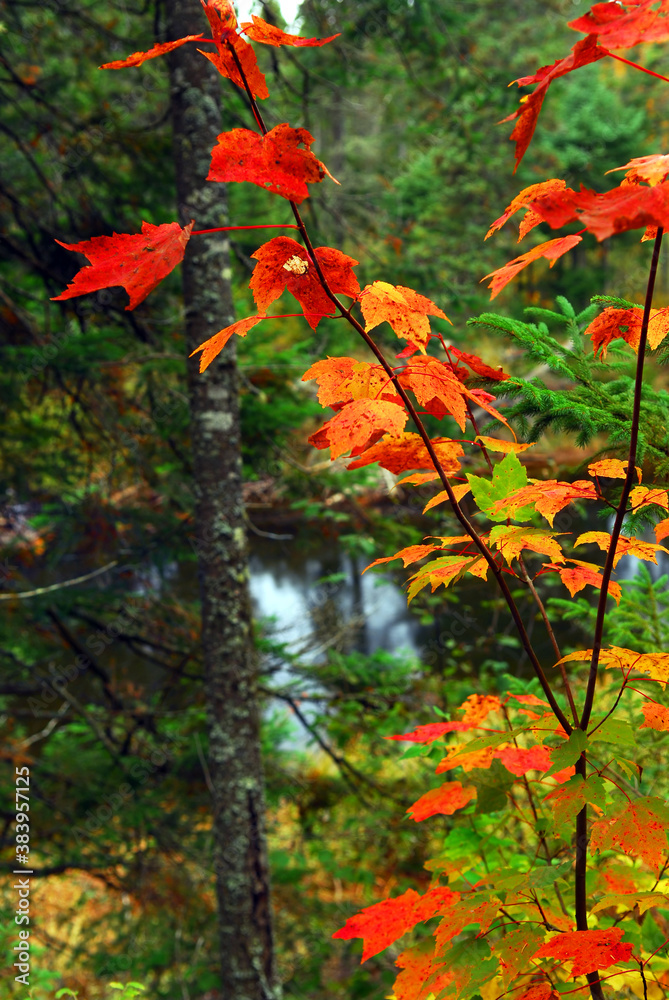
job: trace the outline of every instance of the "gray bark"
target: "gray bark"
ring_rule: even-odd
[[[189,386],[199,578],[202,608],[202,640],[209,725],[210,767],[212,779],[222,986],[224,1000],[277,1000],[278,988],[275,982],[268,868],[264,826],[264,787],[260,747],[256,665],[252,641],[241,467],[237,375],[233,344],[228,345],[220,358],[200,376],[197,357],[189,360]],[[223,128],[220,109],[220,76],[193,45],[186,45],[169,55],[173,137],[179,217],[182,226],[194,218],[198,230],[227,224],[224,186],[206,180],[212,147]],[[183,264],[187,354],[233,321],[228,241],[224,233],[191,238]],[[169,40],[207,30],[199,0],[166,0]]]

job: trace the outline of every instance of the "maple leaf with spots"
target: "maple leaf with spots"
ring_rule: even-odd
[[[369,332],[383,322],[388,322],[398,337],[407,339],[424,352],[431,333],[428,316],[435,316],[450,322],[444,312],[429,299],[409,288],[402,286],[395,286],[383,281],[376,281],[364,288],[360,294],[360,304],[365,322],[365,331]]]
[[[241,128],[222,133],[217,138],[217,145],[213,148],[207,180],[221,182],[250,182],[297,204],[301,203],[309,194],[307,184],[320,182],[327,176],[337,184],[325,165],[309,150],[315,138],[304,128],[290,128],[286,122],[276,126],[264,135],[260,133]]]
[[[538,949],[534,957],[550,957],[571,963],[571,974],[573,978],[592,972],[609,968],[617,963],[626,961],[630,958],[633,948],[633,944],[621,942],[624,932],[619,926],[602,930],[573,931],[555,935]]]
[[[302,381],[316,380],[319,386],[318,399],[322,406],[330,406],[360,398],[381,399],[398,401],[398,393],[383,366],[347,357],[329,358],[319,361],[308,369],[302,377]]]
[[[336,307],[322,285],[314,259],[318,264],[332,292],[356,298],[359,292],[359,285],[352,268],[359,262],[333,248],[321,247],[314,249],[314,258],[296,241],[288,237],[278,236],[267,242],[252,254],[252,258],[258,261],[249,285],[258,309],[263,312],[286,290],[295,297],[303,308],[305,317],[310,326],[315,330],[322,317],[334,315]]]
[[[657,564],[656,552],[661,551],[669,554],[669,549],[663,546],[632,537],[627,537],[620,535],[617,541],[613,564],[614,569],[622,557],[628,555]],[[604,552],[608,553],[611,541],[610,533],[599,531],[590,531],[580,535],[574,543],[574,548],[584,544],[596,544]]]
[[[56,241],[67,250],[85,255],[92,266],[81,268],[65,290],[51,300],[59,301],[113,286],[123,286],[131,298],[125,310],[134,310],[162,280],[183,260],[186,246],[190,238],[193,222],[183,228],[176,222],[156,226],[143,221],[141,234],[114,234],[110,236],[97,236],[87,241],[71,244]]]
[[[408,414],[402,405],[384,400],[359,399],[348,403],[307,440],[318,449],[329,447],[332,461],[348,451],[354,457],[362,452],[387,432],[399,433],[403,430],[408,418]]]
[[[660,869],[666,861],[669,854],[669,845],[667,841],[667,828],[669,824],[669,807],[664,800],[657,797],[646,796],[631,800],[620,810],[611,815],[597,821],[593,824],[590,843],[591,852],[619,849],[625,854],[640,858],[654,870]]]
[[[669,708],[665,707],[654,701],[645,701],[642,707],[642,711],[644,716],[644,721],[639,728],[649,728],[661,731],[669,731]]]
[[[571,503],[576,501],[597,499],[598,495],[594,485],[590,481],[579,480],[572,483],[560,482],[556,480],[547,480],[543,481],[533,481],[531,485],[520,488],[501,500],[495,501],[491,508],[491,513],[513,516],[515,512],[527,506],[533,505],[537,512],[544,516],[552,528],[555,515]]]
[[[428,943],[416,948],[402,952],[397,958],[395,964],[401,970],[393,985],[393,1000],[429,1000],[440,993],[452,982],[454,974],[445,964],[436,960],[434,954],[434,944]]]

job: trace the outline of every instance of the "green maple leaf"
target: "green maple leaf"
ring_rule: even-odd
[[[500,514],[491,514],[490,510],[495,502],[504,499],[511,493],[529,484],[525,468],[521,464],[516,454],[512,452],[494,466],[492,481],[470,474],[466,475],[475,500],[480,509],[493,521],[506,521],[508,516]],[[530,505],[517,511],[514,520],[527,521],[534,512],[534,508]]]

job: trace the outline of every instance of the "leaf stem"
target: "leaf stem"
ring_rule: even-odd
[[[646,68],[621,56],[615,54],[608,50],[606,50],[606,54],[612,58],[636,69],[644,73],[669,83],[669,78]]]
[[[210,229],[191,231],[191,236],[220,232],[243,230],[270,229],[275,228],[285,228],[298,229],[297,225],[289,224],[269,224],[267,225],[237,226],[230,226],[218,227]]]
[[[592,710],[604,629],[609,584],[613,568],[617,545],[626,512],[628,500],[636,474],[635,470],[638,442],[644,364],[650,315],[663,233],[663,229],[659,226],[655,240],[649,273],[638,350],[627,471],[611,534],[611,541],[602,575],[602,580],[597,612],[593,645],[593,651],[583,711],[580,722],[580,728],[586,730]]]

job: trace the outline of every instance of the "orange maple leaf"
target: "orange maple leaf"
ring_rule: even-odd
[[[465,806],[476,797],[477,793],[474,786],[463,787],[459,781],[447,782],[438,788],[431,790],[419,798],[407,811],[413,820],[419,822],[436,814],[451,815]]]
[[[663,706],[653,701],[645,701],[642,707],[642,711],[644,716],[644,721],[639,728],[650,728],[661,731],[669,731],[669,708]]]
[[[323,315],[334,315],[336,307],[323,288],[314,262],[300,244],[288,237],[278,236],[267,242],[251,255],[258,261],[249,285],[259,310],[263,311],[287,289],[301,305],[308,323],[315,330]],[[359,291],[359,285],[352,268],[359,262],[337,250],[329,247],[319,247],[314,250],[314,255],[332,292],[356,298]]]
[[[420,406],[439,419],[449,414],[453,417],[464,432],[466,417],[466,398],[469,394],[460,381],[445,363],[431,356],[419,356],[411,361],[407,366],[398,373],[398,380],[403,387],[413,392]]]
[[[549,266],[552,268],[558,259],[582,241],[582,236],[572,235],[555,239],[541,244],[524,254],[509,262],[501,268],[497,269],[484,277],[481,281],[492,279],[488,287],[491,291],[491,300],[522,270],[537,259],[544,258],[550,261]]]
[[[666,490],[638,486],[633,488],[630,493],[629,501],[634,511],[646,506],[655,505],[662,507],[666,510],[669,510],[669,498]]]
[[[613,815],[597,821],[593,824],[590,843],[591,854],[596,851],[619,850],[625,854],[640,858],[655,870],[660,869],[666,860],[669,846],[667,842],[667,825],[669,821],[669,808],[663,799],[647,796],[627,802],[623,808]]]
[[[462,721],[466,723],[471,727],[478,726],[491,713],[500,709],[501,705],[500,699],[494,695],[490,695],[472,694],[466,698],[464,702],[455,711],[464,711],[464,713]]]
[[[661,541],[669,535],[669,518],[665,518],[656,524],[654,530],[656,536],[656,540],[659,542]]]
[[[620,943],[624,932],[619,926],[602,930],[575,931],[557,934],[539,948],[533,958],[550,957],[572,963],[571,973],[573,978],[603,969],[629,959],[633,949],[632,943]]]
[[[182,261],[193,225],[193,221],[183,228],[176,222],[156,226],[142,221],[142,234],[114,234],[110,236],[97,236],[88,241],[72,244],[57,242],[67,250],[84,254],[92,266],[81,268],[65,290],[51,300],[59,301],[113,286],[123,286],[130,296],[129,304],[125,308],[131,310],[141,303],[156,286]]]
[[[573,564],[569,566],[560,566],[548,563],[543,567],[548,570],[555,570],[573,597],[588,584],[600,590],[603,579],[599,567],[594,564],[568,558],[565,562]],[[620,584],[609,579],[608,592],[619,605],[622,593]]]
[[[663,687],[669,680],[669,653],[660,652],[648,653],[642,653],[622,647],[611,646],[601,650],[599,660],[607,669],[620,669],[623,673],[628,674],[633,670],[646,674],[650,679],[659,682]],[[582,661],[586,662],[591,660],[593,651],[589,649],[574,652],[562,658],[562,662]]]
[[[504,513],[512,516],[516,511],[533,504],[537,512],[546,518],[552,527],[555,515],[570,503],[579,500],[597,499],[598,495],[593,483],[583,480],[568,483],[551,480],[534,481],[529,485],[516,490],[507,497],[495,502],[490,510],[495,514]]]
[[[348,940],[359,937],[363,938],[364,944],[361,962],[379,953],[417,924],[443,912],[447,912],[460,898],[460,894],[445,887],[437,887],[421,896],[410,888],[400,896],[385,900],[367,907],[346,921],[345,925],[333,934],[332,938]]]
[[[398,434],[402,431],[409,417],[403,406],[384,400],[360,399],[347,404],[308,439],[313,446],[319,449],[330,447],[332,461],[349,450],[353,457],[359,454],[388,432]]]
[[[141,52],[136,52],[124,59],[114,61],[101,65],[99,69],[119,69],[128,67],[141,66],[144,62],[168,53],[188,42],[195,41],[199,41],[205,36],[201,33],[196,35],[188,35],[174,41],[154,44],[151,49]]]
[[[384,321],[388,322],[398,337],[410,340],[424,353],[430,334],[429,314],[450,321],[444,312],[429,299],[409,288],[401,286],[395,286],[383,281],[376,281],[364,288],[360,294],[360,304],[366,324],[365,331],[369,332]]]
[[[332,36],[320,38],[305,38],[287,33],[257,16],[252,14],[252,21],[241,23],[241,30],[253,41],[277,47],[286,45],[307,47],[322,46],[340,36],[340,32]]]
[[[662,545],[651,543],[632,537],[626,537],[621,535],[618,539],[613,564],[615,568],[623,556],[631,555],[643,560],[657,564],[656,551],[662,551],[669,554],[669,550]],[[580,535],[574,543],[574,547],[585,544],[596,544],[604,552],[609,552],[611,537],[610,533],[599,531],[590,531]]]
[[[247,333],[264,318],[262,314],[242,319],[223,329],[199,346],[191,353],[191,357],[199,351],[203,351],[200,361],[199,370],[201,374],[221,352],[233,334],[245,337]]]
[[[560,545],[556,540],[558,535],[541,529],[516,526],[496,525],[490,531],[490,540],[498,549],[509,565],[513,560],[518,558],[523,550],[528,550],[538,553],[547,555],[555,562],[563,562],[564,558]]]
[[[358,456],[354,461],[347,465],[347,469],[357,469],[377,462],[382,467],[397,475],[409,470],[434,468],[433,462],[421,437],[417,434],[404,431],[401,435],[385,437]],[[446,475],[452,475],[458,472],[460,467],[459,457],[465,454],[460,443],[446,438],[432,438],[431,442],[440,464]]]
[[[588,471],[591,476],[602,476],[608,478],[626,479],[627,475],[628,462],[616,459],[604,459],[593,462],[588,465]],[[637,473],[638,481],[641,483],[642,471],[639,467],[635,467]]]
[[[265,135],[245,129],[236,129],[220,134],[212,151],[212,157],[207,180],[222,182],[243,181],[255,184],[298,204],[310,195],[306,184],[321,182],[326,175],[339,184],[325,166],[309,149],[315,138],[304,128],[291,128],[286,122],[276,126]]]
[[[607,174],[622,170],[626,171],[625,178],[632,183],[647,182],[651,187],[664,181],[669,173],[669,155],[663,154],[651,154],[646,156],[634,158],[624,165],[607,171]]]
[[[624,309],[608,307],[588,325],[585,333],[591,337],[595,356],[599,354],[602,360],[606,357],[611,340],[622,338],[638,353],[642,326],[643,312],[641,307]],[[656,349],[669,333],[669,307],[651,310],[648,328],[647,339],[648,346],[652,349]]]
[[[329,357],[325,360],[318,361],[308,369],[302,377],[302,381],[316,380],[319,386],[318,399],[322,406],[329,406],[362,398],[398,400],[397,391],[382,366],[348,357]]]
[[[400,550],[392,556],[378,558],[368,565],[363,571],[363,573],[375,566],[383,564],[398,558],[402,559],[404,568],[426,557],[434,552],[442,549],[441,545],[416,544],[404,548]],[[468,535],[463,537],[468,539]]]

